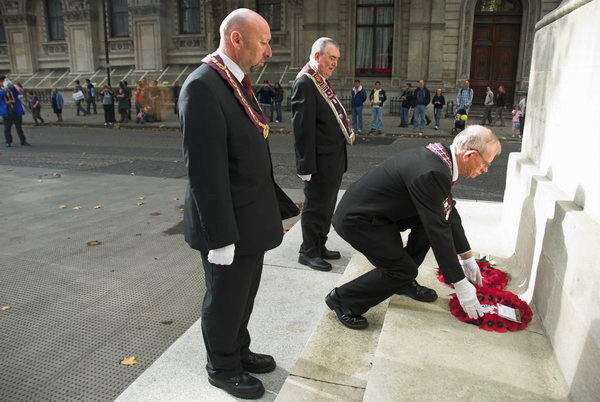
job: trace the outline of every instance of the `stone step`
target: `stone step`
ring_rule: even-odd
[[[372,309],[365,315],[369,322],[369,327],[365,330],[351,330],[339,323],[334,313],[327,308],[295,364],[278,395],[277,400],[281,401],[354,400],[362,400],[373,358],[377,345],[387,306],[387,301]],[[338,286],[351,280],[373,268],[363,256],[355,253],[340,279]]]
[[[569,392],[556,360],[554,353],[539,316],[535,313],[533,320],[525,330],[513,333],[486,332],[477,327],[460,322],[450,315],[448,301],[453,290],[438,281],[434,269],[437,265],[431,251],[420,269],[419,283],[437,290],[439,297],[435,303],[422,303],[406,298],[395,296],[390,300],[364,396],[364,401],[422,400],[569,400]],[[502,204],[461,201],[457,204],[474,250],[481,250],[496,256],[504,253],[502,242],[492,240],[501,239],[498,225]],[[510,258],[494,257],[498,264],[510,274],[515,262]],[[516,272],[507,289],[518,294],[521,273]]]

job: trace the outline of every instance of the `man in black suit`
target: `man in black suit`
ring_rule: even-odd
[[[309,62],[298,75],[293,85],[291,98],[292,112],[292,122],[295,140],[297,174],[304,182],[305,199],[302,210],[301,221],[303,242],[300,248],[299,263],[306,265],[313,269],[324,271],[332,270],[331,264],[324,260],[341,258],[340,253],[326,249],[326,243],[342,177],[347,168],[346,143],[353,143],[354,136],[345,111],[328,81],[336,67],[340,54],[339,45],[331,38],[319,38],[312,46]]]
[[[501,146],[495,135],[487,128],[473,125],[457,135],[449,148],[439,143],[430,144],[426,147],[401,152],[387,160],[349,187],[339,203],[333,221],[336,231],[357,250],[364,254],[376,268],[332,291],[326,296],[326,303],[336,314],[341,323],[352,329],[367,328],[368,322],[362,315],[369,309],[394,294],[404,294],[421,301],[433,301],[438,297],[433,290],[421,286],[416,282],[417,272],[430,247],[447,283],[453,283],[460,303],[471,319],[483,315],[474,287],[469,281],[481,286],[481,275],[462,227],[461,219],[451,195],[451,185],[460,177],[473,178],[487,171],[495,156],[501,152]],[[411,229],[407,243],[404,248],[400,232]]]
[[[221,41],[219,49],[204,59],[202,64],[186,80],[181,90],[178,104],[183,141],[184,156],[189,178],[185,201],[185,239],[191,247],[200,251],[204,269],[207,290],[204,299],[202,315],[202,330],[208,358],[207,369],[210,383],[239,398],[258,398],[265,392],[261,381],[246,372],[263,373],[274,371],[276,364],[273,357],[250,352],[250,337],[247,327],[260,281],[265,251],[277,247],[282,241],[283,230],[281,220],[300,212],[274,182],[268,141],[268,119],[262,114],[253,94],[247,72],[262,66],[272,54],[269,43],[271,38],[268,24],[259,14],[247,9],[237,9],[227,16],[220,26]]]

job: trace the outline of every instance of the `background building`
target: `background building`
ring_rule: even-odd
[[[91,78],[97,85],[106,83],[106,65],[103,14],[106,15],[107,42],[113,83],[124,78],[131,83],[141,78],[156,79],[167,86],[178,80],[182,82],[199,63],[202,57],[216,47],[218,40],[218,27],[224,16],[233,9],[243,7],[255,9],[267,18],[271,25],[273,55],[265,69],[252,75],[255,84],[267,79],[288,85],[307,60],[311,44],[320,36],[329,36],[341,43],[342,57],[332,83],[337,90],[350,89],[355,78],[359,78],[368,89],[379,79],[387,91],[394,95],[405,83],[425,79],[430,89],[441,88],[452,96],[465,79],[470,79],[480,103],[485,85],[503,85],[517,99],[527,92],[535,23],[560,4],[557,0],[220,0],[0,0],[0,71],[21,82],[28,88],[41,90],[55,86],[62,88],[71,87],[75,79]]]

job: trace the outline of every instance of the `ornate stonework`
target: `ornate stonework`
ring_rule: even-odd
[[[195,37],[193,38],[178,38],[174,39],[174,42],[177,49],[185,50],[190,49],[199,49],[203,46],[204,40],[199,37]]]
[[[24,13],[26,14],[8,15],[4,15],[3,20],[5,25],[33,25],[36,23],[36,19],[35,15]]]
[[[43,44],[42,47],[45,54],[49,56],[58,55],[64,55],[68,53],[68,45],[65,41],[65,43],[51,43]]]
[[[133,52],[134,48],[133,40],[130,39],[116,40],[113,39],[109,41],[109,49],[111,53],[129,53]]]

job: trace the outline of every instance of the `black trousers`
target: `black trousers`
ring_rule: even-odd
[[[301,217],[301,223],[303,242],[299,251],[312,258],[320,256],[325,246],[331,223],[343,174],[345,169],[345,152],[336,153],[319,155],[317,159],[318,173],[312,175],[311,180],[304,183],[304,193],[305,197]]]
[[[13,122],[14,124],[21,143],[22,144],[26,142],[26,138],[23,131],[22,126],[22,116],[9,112],[7,117],[3,117],[5,142],[7,144],[12,144],[12,135],[11,133]]]
[[[105,123],[114,123],[116,122],[115,117],[114,104],[109,104],[111,105],[103,105]]]
[[[217,378],[227,379],[242,373],[241,359],[249,354],[251,338],[247,328],[250,316],[253,310],[254,300],[259,287],[263,265],[264,251],[258,254],[241,256],[236,255],[232,264],[228,266],[212,264],[207,260],[207,256],[201,253],[205,275],[206,286],[207,290],[204,299],[201,325],[208,361],[206,366],[208,374]]]
[[[396,293],[401,287],[417,277],[419,267],[422,263],[430,247],[429,240],[419,219],[396,224],[389,224],[375,225],[368,223],[356,223],[344,225],[335,225],[338,234],[356,249],[365,255],[368,260],[376,267],[372,270],[338,288],[337,293],[342,303],[348,307],[354,314],[363,314],[371,308]],[[400,232],[411,228],[406,247],[404,248]]]

